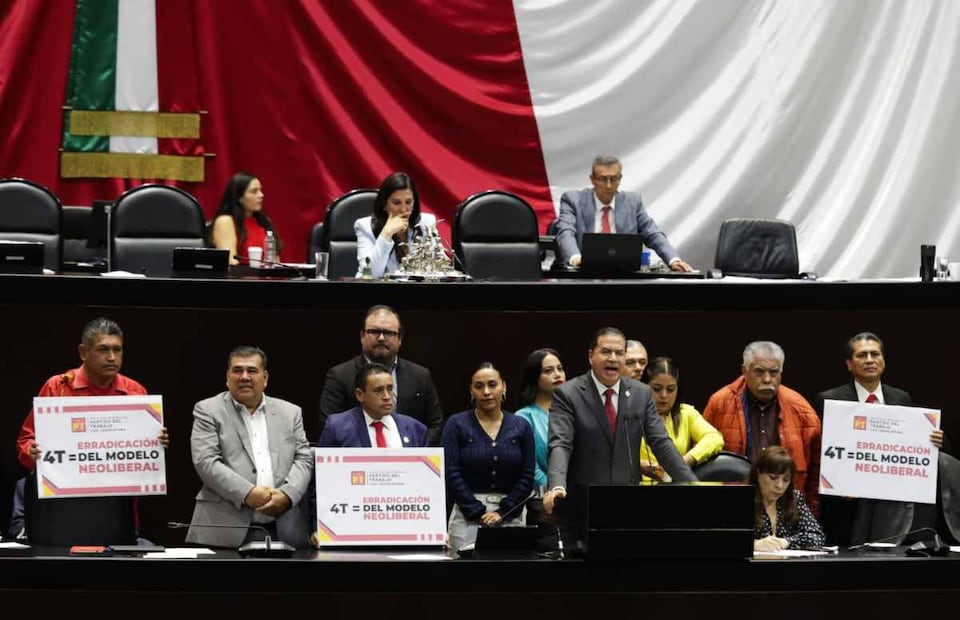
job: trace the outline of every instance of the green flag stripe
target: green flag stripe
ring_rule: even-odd
[[[115,93],[118,11],[118,0],[77,0],[73,42],[67,93],[67,105],[77,110],[113,110],[115,105]],[[63,148],[67,151],[109,151],[109,136],[72,136],[69,131],[69,111],[64,118],[64,137]]]

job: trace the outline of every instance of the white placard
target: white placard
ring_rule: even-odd
[[[165,451],[158,439],[163,425],[162,395],[34,398],[34,416],[36,439],[43,454],[37,464],[38,498],[68,497],[166,495]]]
[[[936,409],[828,400],[824,403],[823,436],[821,455],[820,494],[935,504],[937,490],[938,450],[930,441],[931,432],[940,427],[941,412]]]
[[[318,542],[323,546],[347,546],[444,545],[446,541],[444,462],[442,448],[317,448],[315,452]]]

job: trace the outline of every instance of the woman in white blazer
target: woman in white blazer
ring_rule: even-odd
[[[421,238],[428,229],[436,226],[436,219],[432,214],[421,213],[419,197],[414,181],[406,173],[396,172],[388,176],[381,185],[375,202],[372,216],[358,219],[354,225],[357,241],[358,263],[358,277],[362,276],[368,260],[372,276],[377,279],[393,273],[402,266],[402,258],[407,255],[410,243]]]

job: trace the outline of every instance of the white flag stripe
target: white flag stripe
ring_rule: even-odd
[[[156,29],[156,11],[155,0],[121,0],[118,5],[118,25],[115,106],[115,110],[146,111],[159,111]],[[157,138],[111,136],[110,141],[110,152],[158,153]]]

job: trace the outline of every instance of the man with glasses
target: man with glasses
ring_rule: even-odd
[[[639,192],[619,192],[619,185],[622,178],[622,164],[615,156],[598,156],[593,163],[590,178],[593,187],[564,193],[561,198],[556,239],[563,262],[578,268],[581,261],[581,248],[583,233],[629,233],[638,234],[642,242],[655,251],[672,270],[688,272],[693,268],[682,260],[665,235],[646,211]]]
[[[818,515],[819,497],[818,493],[821,439],[821,423],[814,410],[804,397],[797,392],[780,384],[785,357],[782,347],[773,342],[757,341],[749,344],[743,352],[742,375],[713,394],[710,398],[703,414],[705,419],[722,433],[724,440],[724,449],[744,455],[754,462],[768,447],[779,445],[787,450],[796,464],[795,487],[803,493],[811,510]]]
[[[327,373],[320,403],[320,428],[321,432],[329,415],[346,411],[356,406],[355,383],[357,375],[363,367],[370,363],[381,364],[390,370],[393,377],[395,407],[394,411],[417,419],[427,427],[427,443],[431,446],[439,445],[443,421],[443,415],[438,396],[430,371],[426,368],[397,356],[402,343],[403,332],[399,316],[395,310],[385,305],[375,305],[367,311],[360,334],[361,354],[330,369]]]

